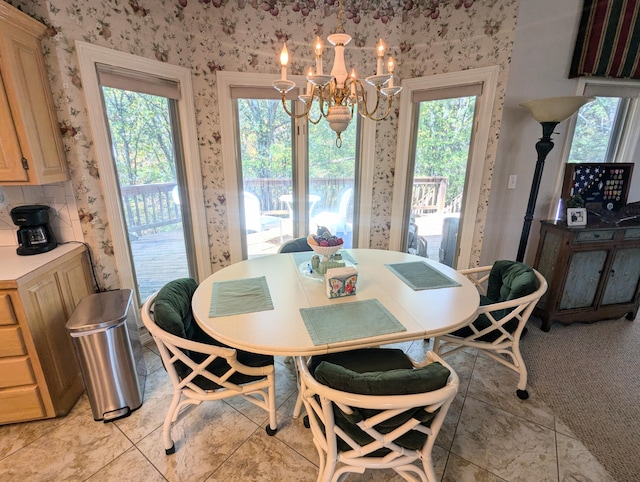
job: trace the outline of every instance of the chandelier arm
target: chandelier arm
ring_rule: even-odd
[[[385,119],[390,114],[392,105],[392,100],[393,100],[391,96],[388,97],[388,102],[386,112],[382,115],[378,117],[374,117],[373,114],[374,114],[376,110],[375,110],[367,115],[365,117],[372,120],[377,122],[378,121]]]
[[[358,112],[364,117],[371,119],[373,115],[377,110],[379,106],[380,95],[380,91],[378,87],[376,89],[376,103],[374,107],[371,111],[368,110],[367,101],[367,93],[363,83],[359,79],[355,81],[357,86],[356,91],[356,96],[358,88],[362,91],[362,95],[357,97],[357,102]]]
[[[311,109],[311,104],[307,105],[305,112],[300,114],[296,114],[292,112],[287,108],[286,101],[286,96],[282,94],[282,99],[281,97],[283,107],[286,113],[291,117],[296,119],[301,118],[308,116],[309,113]]]
[[[310,113],[307,117],[309,122],[314,125],[317,125],[323,117],[322,114],[319,114],[317,119],[314,120],[312,119]]]
[[[325,101],[324,91],[327,87],[325,85],[325,88],[319,90],[319,107],[322,117],[327,117],[328,113],[328,109],[330,106],[330,102],[326,100]],[[325,112],[325,102],[327,106],[327,110]],[[331,97],[329,92],[329,94],[329,100]]]

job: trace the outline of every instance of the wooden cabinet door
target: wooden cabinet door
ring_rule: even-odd
[[[10,128],[15,129],[22,155],[28,168],[16,178],[0,173],[0,184],[45,184],[69,180],[66,160],[50,83],[41,48],[40,39],[46,30],[45,26],[6,3],[0,1],[0,73],[3,77],[4,89],[10,110],[12,121]],[[6,117],[2,117],[2,130],[6,129],[4,121]]]
[[[631,303],[635,300],[640,280],[640,247],[635,247],[616,250],[610,273],[608,273],[608,278],[601,304],[606,305],[625,303]]]
[[[0,124],[3,128],[0,128],[0,179],[4,180],[27,181],[28,179],[27,173],[22,164],[22,154],[13,121],[1,73],[0,74]]]
[[[560,310],[593,307],[595,304],[595,298],[604,266],[607,258],[608,250],[599,250],[575,252],[571,258],[569,267],[560,304]]]

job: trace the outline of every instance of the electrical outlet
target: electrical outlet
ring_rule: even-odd
[[[508,189],[516,189],[517,175],[510,175],[509,178],[508,185]]]

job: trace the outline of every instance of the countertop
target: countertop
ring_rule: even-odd
[[[16,254],[16,246],[8,246],[0,247],[0,281],[11,281],[19,279],[29,273],[40,268],[66,254],[76,249],[84,247],[82,243],[72,242],[73,243],[60,244],[54,249],[48,252],[34,255],[22,256]]]

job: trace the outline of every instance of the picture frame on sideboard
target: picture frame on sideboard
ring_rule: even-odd
[[[567,216],[566,221],[568,226],[575,227],[582,226],[586,226],[587,222],[587,212],[586,208],[567,208]]]

